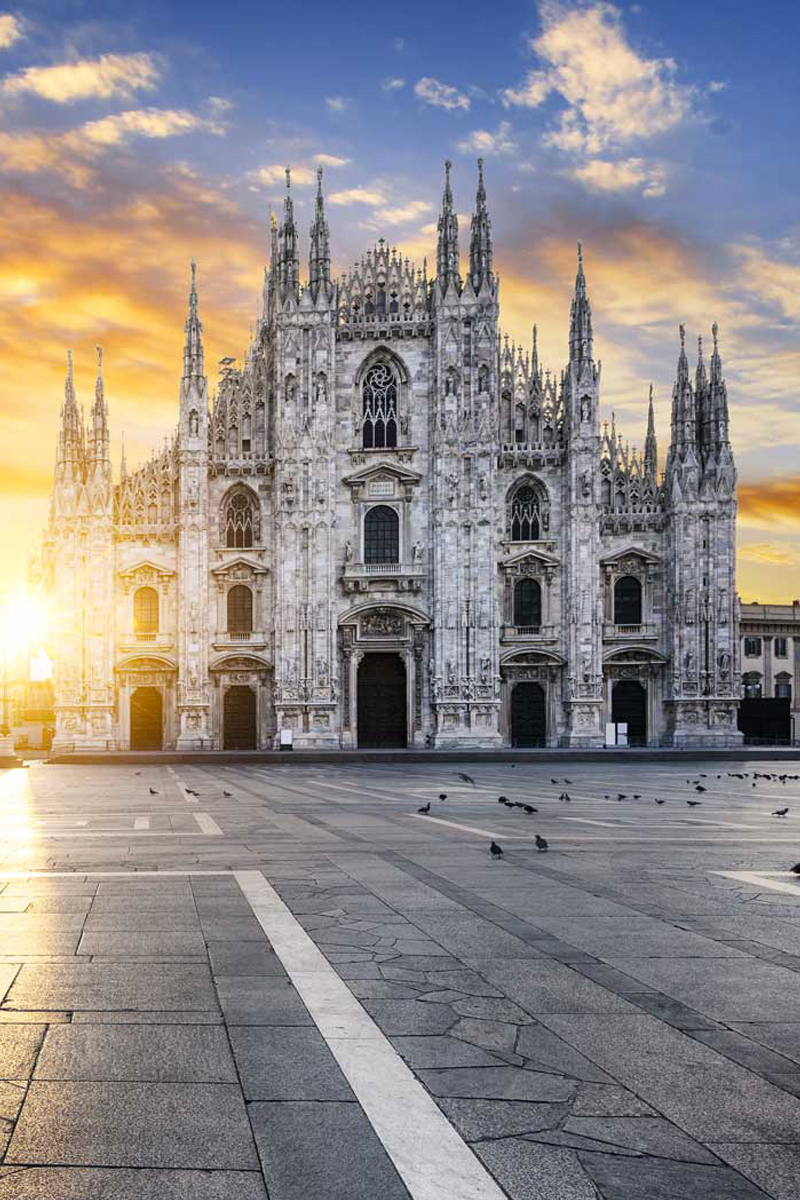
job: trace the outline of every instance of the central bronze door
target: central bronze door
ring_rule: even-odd
[[[637,680],[624,680],[614,684],[612,695],[612,722],[617,723],[627,723],[628,744],[632,746],[643,746],[647,744],[647,700],[645,688]]]
[[[131,693],[130,704],[130,749],[135,750],[161,750],[163,746],[163,703],[160,689],[153,687],[138,687]]]
[[[358,747],[405,747],[407,743],[407,709],[405,665],[399,655],[387,653],[366,653],[358,668],[357,701]]]
[[[256,698],[254,690],[247,686],[232,686],[227,689],[224,699],[223,736],[223,749],[228,750],[253,750],[257,748],[256,707]]]
[[[514,687],[511,699],[511,729],[513,746],[545,746],[546,728],[545,694],[541,685],[535,682],[519,682]]]

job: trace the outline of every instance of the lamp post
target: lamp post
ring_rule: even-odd
[[[7,609],[2,615],[3,627],[0,631],[0,653],[2,657],[2,724],[0,724],[0,767],[8,767],[21,765],[15,754],[13,737],[9,721],[9,670],[12,651],[11,640],[10,615]]]

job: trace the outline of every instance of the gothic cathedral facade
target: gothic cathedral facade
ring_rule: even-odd
[[[87,425],[77,405],[70,361],[62,414],[51,514],[38,567],[56,617],[54,679],[57,726],[53,750],[264,750],[291,734],[295,748],[602,746],[607,722],[626,722],[631,743],[671,746],[736,745],[740,671],[735,566],[736,481],[716,326],[708,367],[701,352],[692,380],[681,335],[666,468],[659,474],[651,395],[643,455],[632,453],[599,420],[600,365],[593,357],[592,317],[580,247],[570,316],[568,364],[556,375],[540,365],[535,333],[530,353],[510,344],[499,331],[499,293],[481,165],[465,270],[447,165],[434,280],[380,240],[345,277],[331,278],[329,233],[319,179],[306,282],[301,282],[297,231],[288,179],[281,225],[273,223],[261,318],[241,367],[224,358],[218,389],[209,396],[193,263],[176,435],[148,464],[113,478],[102,372]]]

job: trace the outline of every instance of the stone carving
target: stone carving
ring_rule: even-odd
[[[360,617],[360,625],[362,636],[397,637],[402,635],[404,626],[403,617],[384,609],[380,609]]]

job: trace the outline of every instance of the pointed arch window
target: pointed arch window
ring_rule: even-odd
[[[395,373],[387,362],[381,361],[370,367],[365,376],[362,387],[363,415],[362,419],[363,447],[368,449],[397,447],[397,381]]]
[[[253,595],[251,589],[245,585],[235,585],[229,591],[227,597],[227,627],[229,633],[239,635],[253,633]]]
[[[364,523],[364,560],[366,564],[399,563],[399,519],[395,510],[385,505],[379,505],[368,510]]]
[[[642,586],[640,580],[633,576],[627,575],[617,579],[614,588],[614,620],[617,625],[640,625],[642,620]]]
[[[516,628],[524,628],[539,627],[541,623],[541,585],[537,580],[526,578],[516,582],[514,589],[513,623]]]
[[[258,542],[260,527],[257,499],[246,491],[236,491],[226,499],[223,506],[222,523],[225,545],[230,548],[246,548],[251,547]]]
[[[524,484],[513,493],[510,505],[510,533],[512,542],[523,542],[540,540],[541,530],[540,498],[535,488],[528,484]]]
[[[159,627],[159,599],[157,591],[151,587],[141,587],[134,593],[133,602],[133,617],[134,633],[139,634],[157,634]]]

